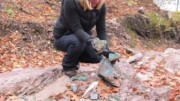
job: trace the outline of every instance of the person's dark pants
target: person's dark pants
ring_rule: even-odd
[[[80,62],[89,63],[99,63],[101,61],[102,57],[101,55],[96,54],[96,51],[95,51],[90,43],[82,42],[73,34],[69,34],[71,35],[65,35],[58,39],[55,39],[54,44],[55,48],[58,50],[60,50],[64,52],[68,52],[67,53],[64,57],[62,63],[63,69],[66,70],[70,70],[75,69],[76,65]]]

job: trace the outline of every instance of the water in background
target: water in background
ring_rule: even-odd
[[[178,0],[154,0],[154,2],[159,8],[160,6],[160,9],[173,12],[178,12],[176,11],[180,12],[180,0],[179,1],[179,2],[178,4]]]

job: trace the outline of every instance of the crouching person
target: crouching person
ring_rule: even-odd
[[[79,70],[79,62],[90,63],[99,63],[103,57],[99,54],[97,54],[97,51],[93,48],[92,43],[93,40],[91,30],[95,25],[96,27],[97,37],[101,40],[107,40],[105,22],[106,8],[105,1],[103,0],[63,0],[62,3],[61,9],[61,13],[57,20],[53,30],[54,38],[54,45],[56,50],[60,50],[61,51],[66,52],[62,62],[63,70],[66,75],[70,77],[75,76],[77,73],[78,68]]]

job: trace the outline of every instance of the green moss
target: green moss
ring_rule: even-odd
[[[9,16],[13,17],[14,15],[13,6],[10,6],[6,8],[5,11]]]
[[[167,31],[175,30],[175,27],[166,27],[168,28],[164,29],[165,33]]]
[[[153,43],[156,43],[158,41],[155,41],[160,39],[160,34],[162,34],[163,32],[172,30],[172,21],[167,18],[164,17],[156,13],[151,13],[148,15],[150,20],[152,23],[153,24],[155,25],[155,30],[156,28],[157,33],[160,33],[158,34],[157,35],[157,39],[155,38],[154,40],[153,38]]]
[[[128,6],[132,6],[138,4],[133,0],[127,0],[127,4]]]
[[[154,25],[155,23],[155,25],[157,28],[161,28],[162,27],[166,29],[167,28],[171,26],[171,21],[164,17],[163,17],[160,15],[156,13],[151,13],[148,15],[150,20]],[[157,29],[159,30],[161,29]]]
[[[127,16],[125,20],[125,25],[128,30],[127,31],[128,33],[131,37],[130,43],[129,43],[132,48],[133,46],[133,48],[137,46],[138,39],[140,38],[143,44],[143,48],[144,47],[147,49],[151,49],[155,46],[157,46],[161,45],[161,41],[163,41],[164,37],[166,37],[167,36],[162,34],[167,34],[168,36],[169,32],[171,32],[175,30],[174,27],[172,20],[169,19],[158,14],[154,13],[148,13],[150,14],[145,14],[144,17],[138,16]],[[143,34],[144,36],[142,38],[137,34]],[[142,29],[142,33],[137,33],[135,32],[140,30],[141,31]],[[147,33],[143,33],[144,30],[147,30]],[[137,21],[136,19],[137,17]],[[148,34],[149,36],[148,38]],[[147,35],[147,38],[146,36]]]

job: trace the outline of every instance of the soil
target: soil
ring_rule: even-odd
[[[61,2],[63,0],[0,0],[0,73],[10,71],[17,68],[25,68],[38,67],[45,68],[51,66],[57,65],[61,65],[61,63],[64,53],[58,51],[53,48],[53,36],[52,31],[53,25],[59,15]],[[107,6],[107,17],[106,15],[107,23],[107,30],[110,43],[110,49],[117,52],[121,54],[122,57],[129,57],[124,47],[132,47],[129,46],[131,38],[128,31],[125,30],[123,26],[119,24],[126,14],[127,15],[134,14],[138,12],[139,8],[144,8],[145,12],[157,12],[161,13],[159,9],[152,2],[152,0],[106,0]],[[167,44],[163,43],[159,44],[155,44],[150,41],[149,42],[145,41],[140,38],[136,39],[136,46],[132,48],[138,49],[138,51],[143,52],[150,51],[148,50],[163,51],[169,47],[175,48],[179,47],[174,44]],[[117,92],[117,89],[112,89],[101,81],[100,85],[103,91],[106,89],[108,93]],[[94,67],[90,64],[81,64],[81,66],[86,67]],[[176,92],[176,90],[171,94],[179,94],[179,88]],[[0,99],[4,99],[2,97],[0,94]],[[154,84],[158,82],[153,82]],[[85,82],[86,84],[90,82]],[[136,91],[136,89],[133,90]]]
[[[1,0],[0,3],[0,53],[1,57],[0,62],[0,72],[10,71],[14,68],[42,67],[42,68],[46,67],[50,65],[60,65],[62,60],[63,55],[64,53],[57,51],[53,48],[53,39],[52,28],[54,23],[59,15],[61,3],[61,1],[53,0],[32,0],[28,1],[20,0],[9,1],[5,0]],[[139,1],[140,0],[134,0],[134,2],[130,4],[130,0],[129,1],[123,0],[107,0],[107,21],[114,19],[118,21],[122,19],[125,15],[137,13],[137,12],[140,7],[144,7],[145,12],[159,12],[159,9],[150,1],[143,0]],[[107,27],[107,30],[110,41],[110,48],[114,51],[118,52],[123,55],[126,55],[123,47],[128,47],[129,42],[130,38],[129,39],[128,34],[123,27],[119,25],[117,26],[115,25],[114,27],[110,26]],[[135,46],[141,51],[147,50],[139,39],[137,39],[139,43]],[[166,48],[166,44],[163,48],[160,47],[157,49],[161,51]]]

